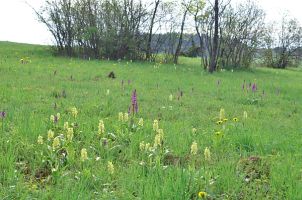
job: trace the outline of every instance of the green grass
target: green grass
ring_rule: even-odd
[[[264,68],[255,68],[244,71],[228,71],[211,74],[203,72],[198,59],[181,58],[179,65],[144,63],[139,62],[93,61],[56,57],[52,56],[48,47],[0,42],[0,111],[5,110],[7,115],[0,123],[0,199],[198,199],[198,192],[205,191],[208,199],[300,199],[302,195],[302,114],[302,73],[301,69],[276,70]],[[63,128],[64,122],[75,123],[73,140],[69,142],[62,140],[60,149],[52,150],[52,141],[47,141],[47,132],[51,128],[57,137],[61,133],[66,140],[66,132]],[[118,112],[127,112],[131,101],[131,92],[137,89],[139,112],[127,122],[118,122]],[[151,128],[155,119],[159,119],[159,125],[164,131],[162,145],[149,151],[140,151],[140,142],[153,144],[157,133]],[[257,82],[258,89],[256,93],[242,91],[242,82]],[[227,121],[221,125],[217,124],[220,108],[224,108]],[[103,119],[105,126],[105,133],[98,135],[98,121]],[[190,155],[190,146],[195,140],[198,145],[197,155]],[[81,161],[81,148],[87,148],[88,160]],[[56,125],[50,121],[50,115],[62,114]],[[204,150],[207,146],[211,151],[211,160],[205,160]],[[79,113],[75,119],[70,112],[71,107],[76,107]],[[114,173],[110,174],[107,165],[111,160],[115,168]],[[21,64],[19,59],[30,56],[28,64]],[[113,70],[117,77],[113,80],[106,77]],[[144,118],[144,127],[137,126],[139,118]],[[37,144],[38,135],[43,136],[44,144]],[[178,100],[179,90],[183,91],[183,97]],[[248,113],[248,119],[243,118],[243,111]],[[168,100],[171,93],[174,100]],[[234,116],[238,118],[238,122],[233,121]],[[102,145],[106,137],[107,145]],[[192,132],[193,127],[197,129],[196,133]],[[124,90],[121,83],[124,79]],[[221,82],[218,87],[217,80]],[[220,135],[214,134],[220,131]]]

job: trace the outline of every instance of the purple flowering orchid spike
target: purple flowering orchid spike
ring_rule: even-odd
[[[58,121],[58,116],[56,114],[54,117],[54,123],[57,123]]]
[[[180,91],[180,97],[183,97],[183,91]]]
[[[219,86],[221,82],[221,80],[219,78],[217,81],[217,86]]]
[[[6,112],[5,111],[1,111],[0,114],[0,118],[4,119],[6,116]]]
[[[252,91],[255,92],[256,92],[257,88],[256,84],[255,82],[252,86]]]
[[[136,114],[138,110],[137,99],[137,94],[136,89],[135,89],[132,94],[131,101],[132,107],[132,111],[134,115],[135,112]]]

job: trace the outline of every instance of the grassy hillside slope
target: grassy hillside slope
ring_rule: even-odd
[[[181,65],[158,64],[121,61],[92,61],[55,57],[50,54],[49,47],[0,42],[0,110],[6,113],[0,119],[0,199],[199,199],[299,199],[302,195],[302,73],[300,69],[277,70],[258,68],[247,71],[221,72],[211,75],[202,71],[197,59],[181,58]],[[130,114],[128,120],[119,121],[118,112],[127,113],[131,102],[131,94],[136,89],[137,93],[138,113],[134,115]],[[57,122],[50,121],[50,116],[60,113],[60,117]],[[60,145],[54,145],[54,138],[47,136],[50,129]],[[117,78],[111,80],[106,76],[113,70]],[[99,131],[99,120],[103,120],[105,131]],[[159,131],[153,126],[154,120],[159,120]],[[253,91],[253,84],[257,85],[257,90]],[[29,63],[21,64],[22,58]],[[138,121],[143,118],[143,127]]]

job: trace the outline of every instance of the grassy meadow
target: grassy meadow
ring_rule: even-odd
[[[41,46],[0,42],[0,199],[181,199],[302,199],[302,68],[279,70],[264,68],[254,68],[243,71],[226,71],[210,74],[203,71],[199,65],[199,59],[181,58],[179,65],[120,61],[72,59],[52,56],[49,47]],[[133,113],[131,98],[135,89],[137,97],[138,113]],[[111,79],[107,77],[112,70],[117,78]]]

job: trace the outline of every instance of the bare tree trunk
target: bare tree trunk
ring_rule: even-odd
[[[214,11],[214,32],[213,43],[213,47],[211,53],[211,58],[209,72],[212,73],[216,70],[217,61],[218,45],[218,40],[219,22],[219,5],[218,0],[215,0]]]
[[[150,27],[148,38],[147,45],[146,59],[149,60],[152,54],[152,52],[150,51],[152,51],[151,47],[152,41],[153,31],[154,23],[158,7],[159,6],[160,0],[156,0],[155,3],[155,7],[152,15]]]
[[[187,13],[188,10],[186,8],[183,16],[181,27],[181,30],[179,38],[178,43],[174,56],[174,64],[178,64],[178,59],[181,49],[183,38],[183,34],[185,22]]]

